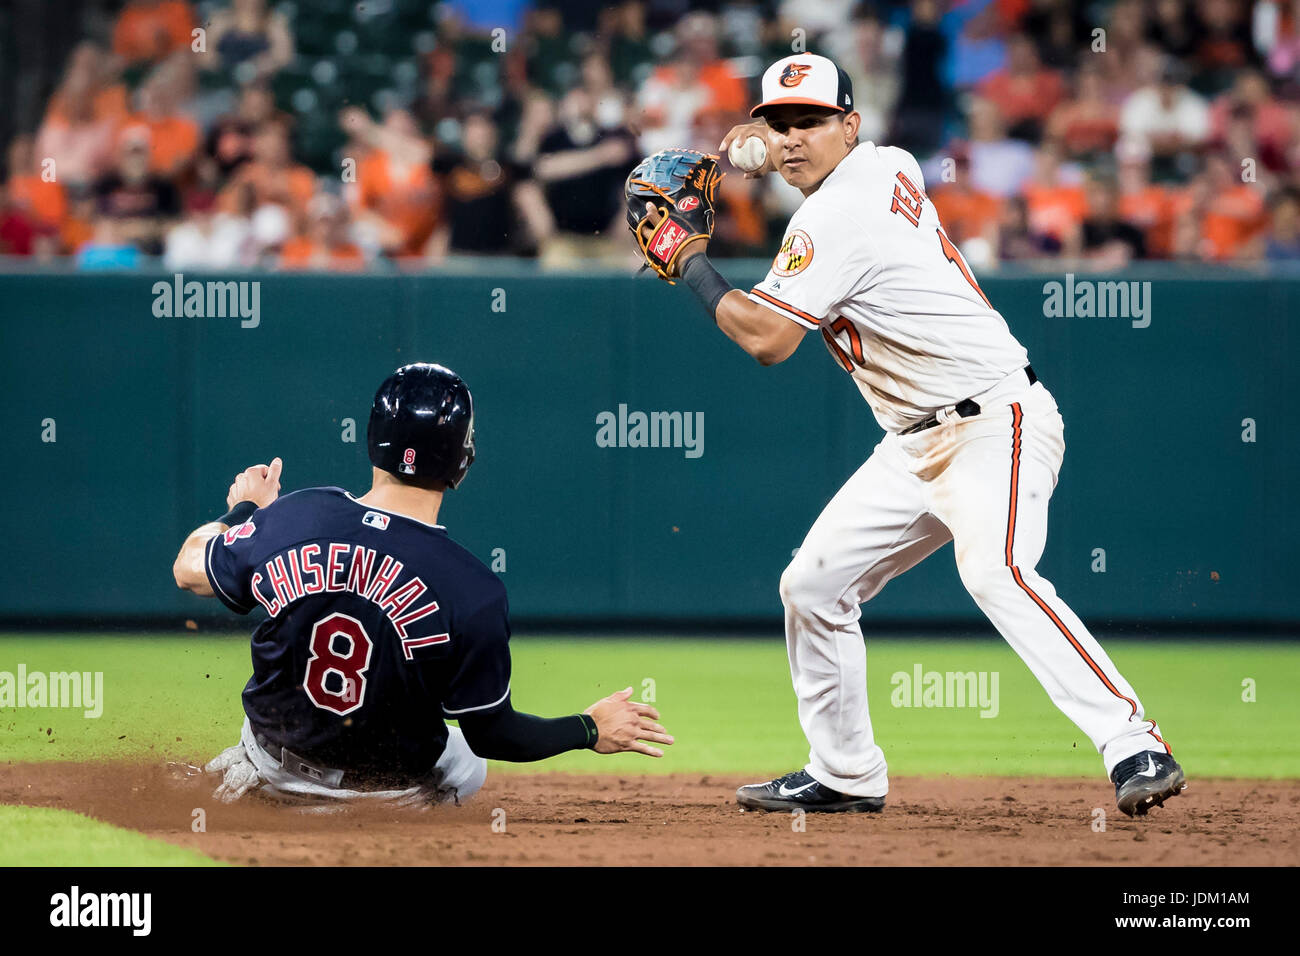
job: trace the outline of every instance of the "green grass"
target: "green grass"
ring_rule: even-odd
[[[806,761],[807,749],[797,722],[783,642],[770,640],[667,640],[631,637],[605,639],[538,637],[515,640],[513,695],[516,708],[549,715],[575,712],[605,694],[632,684],[639,698],[650,679],[664,722],[679,741],[661,761],[627,754],[612,758],[579,752],[534,765],[499,765],[497,769],[618,773],[669,772],[762,774],[792,769]],[[95,720],[68,709],[0,708],[0,756],[13,761],[148,757],[205,760],[236,740],[242,716],[239,695],[251,668],[246,637],[154,636],[0,635],[0,671],[14,672],[21,661],[29,671],[103,671],[104,713]],[[1001,642],[986,640],[872,639],[869,646],[869,683],[874,728],[895,775],[1097,775],[1102,766],[1089,741],[1054,707],[1020,660]],[[1300,777],[1300,694],[1300,643],[1114,641],[1107,648],[1192,776]],[[911,671],[918,662],[926,670],[998,672],[999,710],[996,718],[981,718],[977,709],[891,707],[891,674]],[[1243,679],[1255,680],[1257,702],[1243,702]]]
[[[65,810],[0,805],[0,832],[6,835],[0,843],[0,866],[215,866],[219,864],[197,852],[175,846]]]

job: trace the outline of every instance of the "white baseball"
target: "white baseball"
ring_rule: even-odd
[[[767,163],[767,146],[761,137],[751,136],[742,141],[738,139],[731,144],[728,151],[728,155],[731,162],[735,167],[745,172],[753,172],[759,170]]]

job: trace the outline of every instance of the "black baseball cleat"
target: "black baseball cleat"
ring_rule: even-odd
[[[772,811],[789,811],[800,809],[809,812],[879,812],[884,808],[885,797],[860,797],[840,793],[820,783],[804,770],[797,770],[769,782],[741,787],[737,791],[737,801],[742,807]]]
[[[1143,816],[1154,806],[1161,806],[1166,799],[1180,794],[1185,787],[1185,776],[1183,770],[1170,754],[1146,750],[1122,761],[1112,771],[1111,778],[1116,786],[1116,798],[1119,809],[1129,816]]]

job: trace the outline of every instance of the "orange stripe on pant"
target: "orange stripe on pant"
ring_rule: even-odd
[[[1130,718],[1137,714],[1137,702],[1119,691],[1073,635],[1057,614],[1027,585],[1013,559],[1013,551],[1018,499],[1018,487],[1023,413],[1019,403],[1013,403],[1011,407],[1012,413],[1012,459],[1010,479],[1008,521],[1005,551],[1005,561],[1017,584],[1051,620],[1080,656],[1112,694],[1128,703],[1131,708]],[[1156,724],[1152,720],[1149,732],[1161,744],[1167,754],[1172,750],[1155,731]]]

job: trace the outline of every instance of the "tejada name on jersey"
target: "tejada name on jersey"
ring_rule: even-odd
[[[394,587],[405,565],[388,554],[380,555],[373,549],[345,543],[330,543],[323,554],[320,544],[310,543],[283,552],[268,560],[251,578],[252,594],[272,618],[276,617],[289,605],[303,597],[321,593],[351,592],[377,604],[390,619],[400,638],[407,637],[407,627],[439,609],[435,600],[418,607],[413,607],[428,588],[417,575]]]

